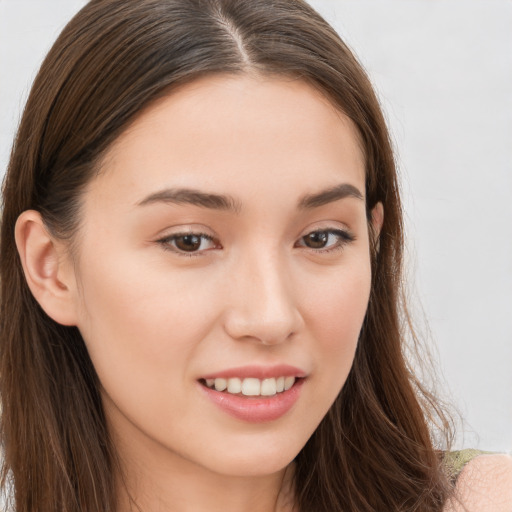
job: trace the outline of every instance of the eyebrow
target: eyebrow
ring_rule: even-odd
[[[141,206],[161,202],[175,204],[188,204],[210,209],[228,211],[238,213],[241,211],[241,203],[230,196],[204,192],[195,189],[181,188],[174,189],[173,188],[161,190],[155,193],[151,194],[136,205]]]
[[[196,189],[182,188],[169,188],[151,194],[138,203],[137,206],[143,206],[155,203],[188,204],[209,209],[240,213],[242,206],[241,202],[231,196],[204,192]],[[348,197],[352,197],[363,201],[363,195],[356,187],[350,184],[344,183],[313,194],[308,194],[299,199],[298,206],[300,210],[316,208]]]
[[[318,207],[349,197],[353,197],[363,201],[363,195],[356,187],[348,183],[344,183],[324,190],[314,194],[309,194],[303,197],[299,202],[299,209],[310,209]]]

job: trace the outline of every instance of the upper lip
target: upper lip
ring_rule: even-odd
[[[223,378],[225,379],[238,377],[241,378],[256,378],[261,379],[292,376],[295,377],[302,378],[306,376],[306,372],[296,367],[284,364],[279,364],[270,366],[251,365],[231,368],[222,370],[206,375],[202,376],[202,379],[208,379]]]

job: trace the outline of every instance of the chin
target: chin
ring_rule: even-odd
[[[256,442],[253,449],[240,452],[229,451],[229,453],[218,453],[208,459],[205,466],[212,471],[226,476],[241,477],[260,477],[277,473],[286,468],[294,459],[302,447],[292,450],[282,447],[277,446],[272,449],[261,450],[261,443]]]

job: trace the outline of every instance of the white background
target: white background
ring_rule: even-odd
[[[394,139],[402,178],[407,227],[410,287],[413,291],[412,307],[427,338],[437,347],[446,393],[467,420],[458,444],[499,451],[512,451],[512,46],[512,1],[505,0],[313,0],[312,4],[331,22],[359,57],[371,76],[383,105]],[[4,172],[13,135],[32,80],[43,57],[65,23],[86,2],[79,0],[0,0],[0,173]]]

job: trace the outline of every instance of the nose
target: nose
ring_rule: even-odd
[[[254,340],[266,345],[276,345],[289,339],[303,328],[304,322],[298,307],[297,297],[293,294],[293,284],[289,269],[276,255],[268,254],[247,258],[236,265],[232,270],[228,285],[228,306],[226,311],[224,327],[226,331],[233,339],[242,340]]]

